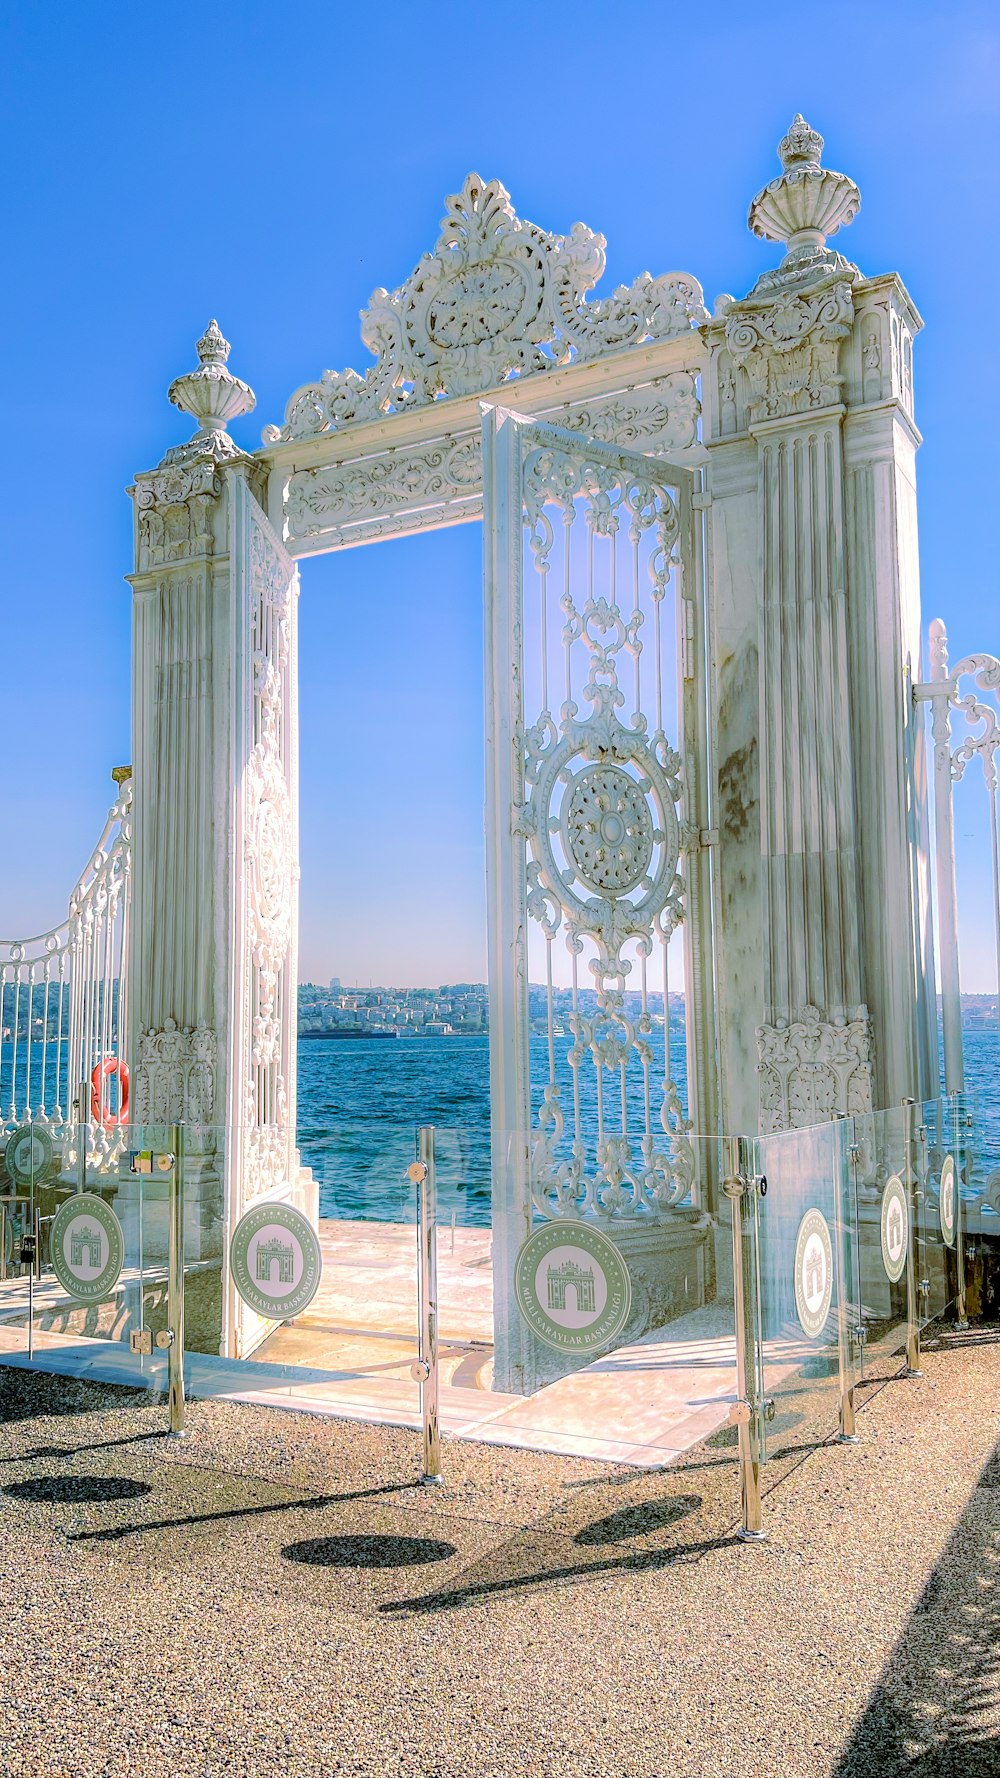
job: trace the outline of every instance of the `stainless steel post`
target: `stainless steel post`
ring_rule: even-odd
[[[750,1295],[743,1226],[743,1199],[749,1184],[740,1138],[730,1138],[729,1170],[722,1189],[731,1204],[732,1228],[737,1397],[731,1416],[738,1428],[741,1480],[742,1526],[739,1535],[743,1541],[762,1541],[768,1534],[763,1530],[760,1479],[759,1405],[755,1388],[751,1390],[747,1342],[753,1339],[753,1330],[747,1326]]]
[[[859,1442],[856,1430],[854,1391],[848,1320],[848,1261],[850,1250],[850,1234],[849,1217],[845,1215],[845,1201],[850,1202],[845,1188],[844,1167],[851,1169],[851,1187],[854,1191],[855,1216],[857,1212],[856,1183],[853,1174],[852,1142],[846,1139],[853,1134],[853,1125],[845,1118],[838,1127],[839,1168],[837,1209],[838,1249],[836,1265],[837,1291],[837,1329],[839,1384],[840,1400],[838,1442],[854,1444]]]
[[[0,1201],[0,1281],[6,1280],[7,1273],[6,1258],[6,1208]]]
[[[33,1287],[35,1271],[33,1255],[29,1261],[28,1272],[28,1317],[27,1340],[27,1355],[30,1363],[33,1359]],[[33,1194],[26,1215],[29,1227],[33,1226],[30,1214],[33,1204]],[[23,1259],[18,1272],[23,1271]],[[24,1244],[22,1235],[22,1254]],[[33,1174],[32,1176],[32,1194],[33,1192]],[[21,1228],[25,1226],[22,1221]]]
[[[419,1244],[419,1357],[417,1366],[423,1427],[423,1482],[430,1484],[441,1484],[440,1395],[438,1340],[437,1227],[435,1132],[433,1126],[422,1126],[419,1132],[418,1234]]]
[[[920,1366],[920,1327],[917,1306],[917,1243],[915,1173],[913,1162],[913,1098],[903,1099],[905,1110],[904,1161],[904,1182],[907,1198],[908,1222],[908,1245],[906,1270],[907,1322],[906,1361],[906,1377],[917,1378],[923,1375]]]
[[[953,1141],[955,1157],[955,1239],[957,1280],[956,1303],[956,1329],[964,1331],[969,1327],[966,1304],[965,1266],[962,1197],[961,1190],[963,1172],[962,1113],[959,1106],[959,1094],[953,1094],[952,1101]]]
[[[169,1433],[172,1438],[185,1437],[184,1347],[184,1126],[174,1126],[171,1132],[173,1164],[170,1174],[168,1232],[168,1290],[167,1313],[169,1341],[168,1360]]]

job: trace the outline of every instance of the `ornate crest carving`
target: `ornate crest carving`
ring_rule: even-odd
[[[571,361],[598,358],[644,341],[683,335],[707,317],[700,286],[689,274],[643,275],[598,302],[586,299],[605,269],[605,238],[578,222],[566,236],[554,235],[516,217],[504,186],[470,173],[460,193],[448,197],[439,240],[402,286],[392,292],[376,289],[362,317],[362,341],[376,356],[376,362],[363,376],[352,370],[328,372],[292,395],[283,427],[265,427],[264,443],[304,438],[444,396],[467,395]]]
[[[872,1051],[870,1022],[867,1007],[858,1007],[851,1017],[839,1012],[828,1021],[816,1007],[806,1006],[800,1017],[757,1027],[758,1071],[761,1077],[761,1129],[764,1134],[826,1122],[838,1116],[858,1116],[872,1110]]]
[[[748,407],[749,421],[786,417],[840,402],[844,378],[839,371],[840,343],[849,336],[853,322],[851,284],[845,280],[827,284],[812,293],[795,290],[771,291],[763,301],[749,300],[733,306],[726,316],[725,342],[733,364],[746,370],[751,392]]]
[[[188,466],[176,464],[136,478],[133,494],[135,502],[137,533],[137,568],[138,572],[200,555],[210,555],[213,551],[212,508],[221,490],[214,459],[206,458]]]

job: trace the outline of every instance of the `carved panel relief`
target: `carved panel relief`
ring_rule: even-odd
[[[146,1030],[140,1034],[134,1079],[132,1083],[131,1119],[137,1125],[168,1124],[182,1121],[194,1124],[212,1124],[217,1118],[216,1093],[217,1035],[207,1024],[185,1029],[169,1018],[162,1030]]]
[[[244,773],[244,856],[247,902],[247,1039],[245,1097],[247,1132],[243,1196],[248,1199],[278,1182],[287,1170],[289,1105],[288,1074],[290,1045],[295,1041],[294,984],[289,981],[288,965],[292,936],[297,870],[294,817],[289,779],[289,683],[295,573],[272,537],[262,514],[251,506],[249,552],[251,746]]]
[[[798,1018],[758,1027],[757,1036],[761,1085],[761,1131],[765,1134],[826,1122],[838,1116],[856,1116],[872,1110],[873,1102],[871,1027],[867,1008],[861,1005],[850,1016],[842,1012],[827,1020],[816,1007],[806,1007]]]
[[[482,467],[480,428],[447,435],[433,443],[393,449],[344,464],[293,471],[288,480],[285,504],[285,537],[291,546],[314,539],[325,547],[368,540],[435,525],[478,518],[482,511]],[[652,453],[684,449],[696,443],[699,412],[695,374],[676,371],[635,390],[564,405],[545,416],[551,422],[598,440]]]
[[[137,535],[136,569],[140,572],[193,556],[210,555],[213,551],[212,513],[220,488],[215,462],[204,460],[187,467],[174,465],[135,479],[135,500]]]

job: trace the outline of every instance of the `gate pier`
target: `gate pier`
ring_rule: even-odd
[[[710,459],[711,607],[718,774],[718,956],[721,1093],[727,1128],[771,1131],[896,1104],[908,1093],[934,1091],[926,1049],[918,1041],[932,975],[926,945],[927,865],[911,876],[910,826],[924,811],[907,806],[907,774],[912,760],[919,790],[924,765],[907,695],[920,658],[920,619],[914,458],[920,437],[913,420],[912,341],[922,322],[897,275],[867,278],[825,240],[853,219],[861,200],[853,180],[821,166],[822,138],[798,117],[779,147],[782,172],[752,200],[748,221],[756,235],[786,244],[786,258],[739,302],[723,296],[706,327],[705,440]]]
[[[228,370],[229,346],[213,320],[198,344],[199,368],[172,383],[169,399],[198,422],[195,434],[134,483],[133,761],[135,786],[133,924],[129,969],[134,1123],[185,1123],[225,1129],[201,1162],[222,1172],[224,1245],[247,1200],[263,1189],[295,1198],[316,1215],[315,1190],[299,1167],[294,1139],[295,1090],[297,841],[296,572],[259,505],[266,489],[267,465],[239,450],[225,429],[227,421],[254,408],[254,392]],[[225,1287],[222,1342],[227,1355],[240,1357],[264,1329]]]

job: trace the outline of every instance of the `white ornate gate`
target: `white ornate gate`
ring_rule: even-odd
[[[537,1367],[519,1317],[508,1319],[509,1271],[534,1216],[590,1216],[645,1232],[689,1198],[695,1185],[694,1152],[671,1063],[669,940],[687,911],[707,925],[708,911],[681,872],[681,853],[700,851],[701,830],[691,819],[705,737],[697,735],[696,587],[692,531],[695,474],[491,407],[484,414],[487,740],[487,815],[497,1366],[510,1383],[532,1385]],[[529,1016],[530,982],[537,975],[545,990],[543,1030]],[[566,1029],[559,1027],[555,1000],[560,973],[569,989]],[[532,1023],[545,1051],[532,1069]],[[695,1000],[689,968],[686,1000],[689,1022]]]
[[[293,1146],[296,822],[293,565],[304,556],[487,517],[490,924],[500,1377],[529,1383],[533,1361],[510,1331],[509,1254],[532,1214],[583,1213],[663,1246],[687,1195],[699,1192],[686,1130],[730,1130],[797,1123],[928,1088],[914,1030],[926,967],[913,968],[913,931],[925,918],[922,887],[911,897],[900,678],[920,646],[910,342],[920,319],[895,276],[869,278],[825,243],[858,209],[857,187],[821,163],[822,140],[799,116],[778,148],[783,171],[753,199],[751,228],[788,249],[743,300],[721,295],[710,319],[692,276],[644,274],[596,301],[605,240],[579,223],[560,236],[516,216],[502,185],[472,175],[448,202],[437,242],[395,290],[376,289],[361,319],[370,367],[326,373],[299,388],[251,456],[224,429],[255,397],[227,368],[228,346],[213,323],[198,346],[200,365],[170,390],[199,430],[136,482],[135,942],[131,972],[137,1074],[169,1043],[187,1060],[171,1074],[171,1117],[225,1119],[243,1132],[226,1177],[229,1222],[253,1192],[308,1196]],[[683,912],[687,1098],[669,1046],[669,935]],[[482,402],[515,404],[523,420],[496,408],[482,446]]]
[[[233,699],[233,762],[236,776],[235,851],[243,866],[234,875],[230,915],[231,991],[235,1065],[229,1075],[227,1231],[249,1203],[278,1184],[298,1181],[294,1118],[297,1022],[297,923],[293,915],[298,891],[297,649],[298,574],[243,477],[233,477],[229,510],[230,552],[236,597],[232,600],[233,660],[244,668]],[[256,1320],[241,1302],[233,1302],[229,1311],[245,1323]],[[253,1344],[252,1328],[242,1325],[238,1345]]]

